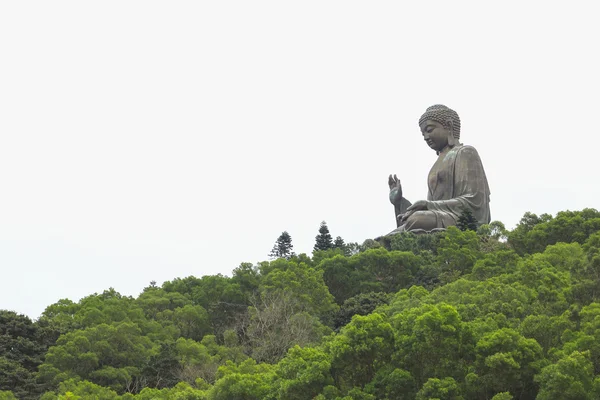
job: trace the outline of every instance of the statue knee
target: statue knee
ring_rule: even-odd
[[[437,224],[437,219],[434,213],[430,211],[417,211],[408,218],[405,223],[405,230],[409,231],[414,230],[421,230],[430,231],[438,227]]]

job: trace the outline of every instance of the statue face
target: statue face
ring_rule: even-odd
[[[437,152],[441,152],[444,148],[448,146],[449,141],[449,137],[452,133],[445,127],[441,123],[431,120],[425,120],[420,126],[424,139],[429,146],[431,148]]]

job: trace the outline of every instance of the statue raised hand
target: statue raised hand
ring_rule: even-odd
[[[390,201],[394,206],[397,224],[398,228],[400,225],[401,219],[411,205],[409,201],[402,196],[402,187],[400,181],[394,173],[394,175],[390,174],[388,179],[388,183],[390,190],[389,197]]]
[[[390,201],[393,205],[400,204],[402,197],[402,187],[400,181],[394,173],[394,175],[390,174],[389,176],[388,183],[390,191],[389,196]]]

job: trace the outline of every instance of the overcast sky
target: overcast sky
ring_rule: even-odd
[[[393,206],[388,201],[387,175],[396,172],[403,182],[405,196],[413,201],[427,197],[427,172],[437,157],[422,140],[417,122],[427,106],[440,102],[458,111],[462,121],[462,142],[477,147],[490,183],[492,217],[512,228],[527,210],[537,214],[600,207],[598,169],[600,90],[598,42],[600,31],[594,2],[510,1],[490,2],[343,1],[142,1],[0,2],[0,306],[37,318],[44,308],[62,298],[78,299],[112,287],[124,294],[137,296],[150,281],[221,273],[227,275],[242,262],[264,261],[281,231],[290,232],[296,252],[311,252],[320,222],[326,220],[332,234],[356,243],[388,232],[395,227]]]

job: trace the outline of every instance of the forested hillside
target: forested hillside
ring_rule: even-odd
[[[467,399],[555,399],[590,400],[600,398],[600,213],[592,208],[553,216],[527,213],[512,232],[497,222],[479,228],[478,232],[453,228],[435,235],[400,234],[382,244],[369,239],[359,246],[345,246],[339,237],[337,248],[289,256],[255,264],[243,263],[228,276],[180,277],[158,286],[153,282],[136,298],[121,295],[112,289],[86,297],[76,303],[65,299],[49,306],[37,321],[10,311],[0,311],[0,399],[205,399],[209,400],[256,399],[324,400],[377,399]],[[274,255],[289,248],[274,247]]]

